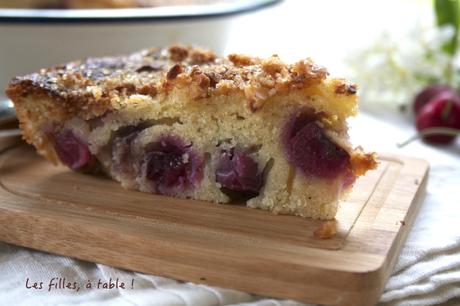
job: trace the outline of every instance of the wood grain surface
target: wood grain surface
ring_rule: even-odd
[[[323,222],[298,217],[277,215],[236,205],[224,205],[165,197],[126,190],[107,178],[74,173],[63,167],[55,167],[36,155],[31,148],[21,145],[3,152],[0,157],[0,240],[13,244],[109,265],[183,280],[237,289],[257,294],[329,305],[372,305],[377,301],[394,265],[409,228],[414,218],[422,196],[429,165],[422,160],[381,154],[379,168],[359,179],[350,197],[341,204],[337,218],[338,233],[330,239],[322,240],[313,238],[313,233]]]

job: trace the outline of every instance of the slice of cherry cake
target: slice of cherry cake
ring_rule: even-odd
[[[325,69],[316,65],[309,58],[290,65],[284,63],[276,56],[263,59],[234,54],[224,58],[216,58],[212,52],[192,47],[173,46],[167,49],[151,49],[120,57],[91,58],[84,61],[73,62],[14,79],[5,92],[14,102],[25,139],[36,147],[39,153],[54,163],[60,162],[75,171],[93,172],[102,171],[119,182],[125,187],[151,193],[223,203],[245,203],[250,207],[265,209],[278,213],[325,219],[334,218],[339,200],[352,186],[356,178],[376,166],[374,155],[365,153],[359,148],[353,149],[348,140],[346,119],[357,112],[356,86],[343,80],[329,77]]]

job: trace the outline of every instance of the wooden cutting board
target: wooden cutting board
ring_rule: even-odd
[[[314,238],[313,233],[323,222],[298,217],[277,215],[236,205],[221,205],[189,200],[183,200],[125,190],[117,183],[105,178],[74,173],[63,167],[55,167],[36,155],[30,147],[20,145],[2,152],[0,156],[0,240],[13,244],[109,265],[199,283],[237,289],[261,295],[329,305],[373,305],[378,299],[394,265],[422,198],[429,165],[425,161],[399,156],[381,154],[379,168],[359,179],[349,199],[341,203],[337,218],[337,234],[330,239],[320,240]]]

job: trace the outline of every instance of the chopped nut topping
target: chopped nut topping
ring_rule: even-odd
[[[190,90],[192,99],[204,98],[204,97],[208,96],[208,91],[211,82],[209,77],[198,69],[197,67],[191,74],[192,81],[191,84]]]
[[[157,94],[157,90],[155,86],[155,84],[146,84],[138,89],[138,91],[140,94],[154,96]]]
[[[47,69],[43,69],[37,73],[14,79],[9,87],[9,94],[22,95],[34,89],[61,99],[66,102],[66,114],[83,113],[83,107],[90,109],[94,116],[119,107],[125,96],[140,94],[154,96],[162,93],[167,94],[176,86],[190,89],[190,93],[194,99],[217,95],[227,94],[233,91],[241,91],[247,98],[248,107],[253,113],[262,108],[267,100],[273,96],[287,94],[291,89],[302,88],[316,85],[327,77],[327,71],[323,68],[316,66],[310,59],[290,65],[284,63],[275,55],[263,60],[245,55],[232,54],[225,58],[217,59],[214,53],[204,49],[174,45],[167,49],[149,49],[121,57],[90,58],[84,61],[78,61]],[[85,112],[83,116],[89,116],[89,112]],[[350,87],[347,91],[352,91],[354,87]]]
[[[262,68],[263,70],[271,75],[275,75],[277,73],[282,73],[285,67],[285,66],[281,61],[277,55],[273,55],[273,56],[262,61]]]
[[[214,61],[216,57],[214,53],[206,50],[200,49],[193,49],[190,53],[190,58],[191,64],[202,64]]]
[[[307,82],[314,81],[319,82],[327,76],[327,72],[324,68],[317,66],[309,59],[301,61],[294,64],[291,70],[292,75],[293,74],[292,78],[293,84],[291,85],[295,88],[301,87]]]
[[[251,57],[246,55],[236,54],[231,54],[227,56],[229,57],[228,58],[235,66],[240,67],[242,67],[252,65],[254,65],[256,61]]]
[[[265,101],[268,97],[268,91],[266,88],[260,87],[246,87],[244,91],[246,97],[247,97],[248,101],[248,105],[251,111],[254,112],[261,108],[263,105],[264,99]]]
[[[175,65],[171,67],[169,71],[168,71],[166,76],[167,80],[172,80],[176,78],[181,72],[182,74],[183,69],[182,65],[178,64],[175,64]]]
[[[170,59],[177,62],[180,62],[186,59],[188,55],[188,51],[185,47],[174,45],[169,48]]]
[[[339,82],[339,83],[335,85],[335,93],[339,94],[352,95],[357,93],[357,85],[348,83],[344,80],[342,81],[344,82]]]

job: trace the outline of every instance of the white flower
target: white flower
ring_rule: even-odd
[[[351,54],[347,60],[352,79],[360,85],[360,94],[364,105],[376,105],[392,107],[410,103],[416,93],[429,83],[447,82],[446,73],[452,63],[452,58],[441,49],[444,43],[450,40],[455,30],[451,27],[438,28],[432,25],[427,27],[417,23],[414,28],[398,33],[384,33],[365,50],[359,50]],[[456,62],[460,68],[460,58],[455,58]]]

